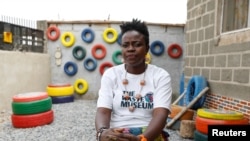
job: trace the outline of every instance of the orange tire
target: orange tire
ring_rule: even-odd
[[[204,134],[208,134],[208,125],[248,125],[249,121],[247,118],[240,119],[236,120],[221,120],[213,119],[205,118],[198,116],[196,116],[195,122],[196,130],[197,130],[202,133]]]
[[[54,119],[54,114],[52,110],[49,110],[49,111],[36,114],[26,115],[18,115],[12,114],[11,118],[13,127],[20,128],[26,128],[40,126],[52,123]]]
[[[105,46],[104,46],[100,44],[96,44],[96,46],[95,44],[91,51],[92,52],[92,56],[96,59],[103,59],[106,55],[107,52]],[[103,52],[101,54],[97,53],[97,50],[101,50]]]
[[[24,93],[18,94],[13,96],[12,99],[14,102],[29,102],[33,101],[40,100],[47,98],[48,98],[48,96],[47,92],[31,92],[29,93]]]
[[[184,107],[183,106],[173,105],[171,107],[171,114],[168,116],[172,119],[180,112],[181,112]],[[190,109],[189,109],[177,120],[192,120],[194,115],[194,110]]]
[[[55,26],[50,26],[47,30],[46,34],[48,39],[52,40],[53,41],[57,40],[59,38],[60,34],[60,30]],[[50,34],[53,32],[55,32],[55,35]]]

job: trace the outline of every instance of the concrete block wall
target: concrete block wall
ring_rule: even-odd
[[[244,113],[246,117],[250,118],[250,60],[249,62],[250,54],[250,32],[249,30],[227,34],[226,35],[219,33],[221,24],[220,22],[222,1],[206,0],[201,1],[195,0],[188,0],[187,7],[187,16],[185,40],[186,40],[185,65],[185,85],[193,75],[201,75],[205,76],[209,83],[210,91],[204,106],[207,107],[223,109],[232,109]]]
[[[55,41],[47,40],[47,49],[48,53],[51,57],[50,61],[51,75],[51,83],[69,83],[73,85],[78,78],[84,79],[88,82],[89,86],[87,93],[80,95],[75,94],[77,98],[90,99],[96,99],[98,96],[98,91],[100,84],[101,75],[99,71],[99,66],[104,62],[109,62],[116,66],[112,60],[112,54],[117,50],[121,50],[121,48],[117,41],[113,43],[106,43],[103,39],[103,33],[106,28],[110,27],[115,29],[119,34],[120,32],[119,24],[120,25],[122,21],[41,21],[38,25],[46,31],[49,26],[54,25],[58,27],[61,35],[65,32],[70,32],[74,34],[76,40],[73,46],[69,47],[64,47],[61,41],[61,38]],[[168,55],[167,50],[171,44],[176,43],[180,45],[184,53],[185,44],[184,37],[184,25],[180,24],[167,24],[147,23],[149,28],[150,36],[150,44],[157,40],[161,41],[165,47],[164,53],[160,56],[154,55],[150,52],[152,58],[151,63],[161,67],[167,70],[170,74],[172,78],[172,82],[174,97],[178,97],[179,93],[179,83],[183,68],[184,61],[183,60],[184,56],[177,58],[172,58]],[[97,60],[97,68],[93,71],[88,71],[83,67],[83,63],[86,58],[92,57],[91,52],[92,47],[97,44],[102,44],[107,50],[107,54],[104,59]],[[78,67],[78,71],[76,75],[72,76],[67,76],[64,71],[64,66],[67,61],[71,61],[76,63]],[[72,55],[72,51],[74,47],[79,45],[87,50],[86,56],[83,60],[79,61],[75,59]],[[82,31],[87,28],[90,28],[94,31],[95,37],[92,43],[86,43],[81,39],[81,35]],[[62,54],[62,62],[61,66],[55,65],[55,52],[57,47],[61,48]]]

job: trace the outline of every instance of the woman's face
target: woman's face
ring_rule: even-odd
[[[134,30],[130,31],[127,31],[127,32],[123,34],[122,39],[122,56],[124,60],[124,63],[128,65],[129,66],[138,66],[143,64],[144,66],[145,62],[145,57],[148,51],[148,45],[146,45],[144,37],[144,35]]]

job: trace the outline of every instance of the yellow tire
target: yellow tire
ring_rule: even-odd
[[[88,88],[89,86],[87,81],[83,79],[77,79],[74,84],[74,88],[77,94],[85,94],[88,90]]]
[[[69,47],[73,46],[73,45],[75,42],[75,38],[73,34],[74,33],[68,32],[64,32],[61,37],[61,41],[62,43],[65,47]],[[68,39],[70,40],[67,40]]]
[[[117,40],[118,36],[118,35],[117,31],[113,28],[108,28],[104,30],[103,34],[103,38],[105,42],[109,43],[113,43]],[[112,38],[107,37],[109,36],[107,35],[112,34]]]
[[[202,108],[197,110],[197,115],[204,118],[214,119],[223,120],[238,120],[244,118],[244,117],[243,113],[241,113],[234,111],[219,109],[212,109]]]
[[[150,64],[151,60],[151,56],[150,53],[147,53],[145,57],[145,62],[148,64]]]
[[[70,85],[71,86],[57,87],[51,87],[47,86],[47,92],[49,96],[69,96],[74,94],[74,87]]]

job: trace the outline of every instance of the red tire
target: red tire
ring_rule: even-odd
[[[106,68],[114,67],[113,66],[113,64],[109,62],[105,62],[100,65],[100,69],[99,70],[101,75],[103,75],[104,72]]]
[[[60,30],[55,26],[50,26],[47,30],[46,34],[48,39],[52,40],[53,41],[57,40],[59,38],[60,34]],[[55,35],[50,34],[53,32],[55,32]]]
[[[171,44],[168,48],[168,55],[173,58],[179,58],[182,54],[182,48],[177,44]]]
[[[18,115],[12,114],[11,118],[13,127],[20,128],[26,128],[40,126],[52,123],[54,119],[54,114],[52,110],[49,110],[49,111],[41,113],[28,115]]]
[[[28,93],[24,93],[18,94],[13,96],[12,99],[14,102],[29,102],[33,101],[40,100],[48,98],[48,96],[47,92],[32,92]]]
[[[195,122],[196,130],[197,130],[202,133],[204,134],[208,134],[208,125],[248,125],[249,121],[247,118],[240,119],[236,120],[223,120],[213,119],[205,118],[198,116],[196,116]]]
[[[67,87],[72,85],[68,83],[57,83],[55,84],[48,84],[48,87]]]
[[[104,46],[100,44],[96,44],[92,49],[91,51],[94,58],[97,59],[102,59],[106,56],[106,52],[107,52],[105,47]],[[103,52],[101,54],[97,53],[97,50],[101,50]]]

